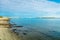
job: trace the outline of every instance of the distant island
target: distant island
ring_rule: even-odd
[[[60,19],[60,17],[37,17],[35,18],[46,19]]]
[[[56,19],[56,17],[40,17],[43,19]]]

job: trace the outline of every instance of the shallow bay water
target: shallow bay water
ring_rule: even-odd
[[[15,32],[19,33],[19,34],[22,38],[22,40],[60,40],[60,19],[46,19],[34,18],[20,18],[16,19],[12,19],[11,22],[12,20],[14,24],[15,23],[18,25],[22,25],[24,27],[20,28],[17,28]]]

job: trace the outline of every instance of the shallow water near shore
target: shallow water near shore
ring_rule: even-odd
[[[18,29],[14,32],[17,32],[20,36],[22,39],[23,40],[60,40],[60,19],[45,19],[33,18],[18,18],[16,19],[12,19],[10,20],[14,22],[18,25],[22,25],[24,27],[20,28],[16,28]]]

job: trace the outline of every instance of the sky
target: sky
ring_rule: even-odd
[[[60,17],[60,0],[0,0],[0,16],[4,16],[15,17],[28,18],[32,18],[35,17],[33,18],[38,17],[48,16],[46,17],[51,16],[56,17]]]

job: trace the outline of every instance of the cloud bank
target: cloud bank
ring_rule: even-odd
[[[26,17],[36,17],[49,16],[60,16],[60,4],[46,0],[0,0],[0,15],[1,15],[5,16],[3,15],[7,16],[13,16]]]

